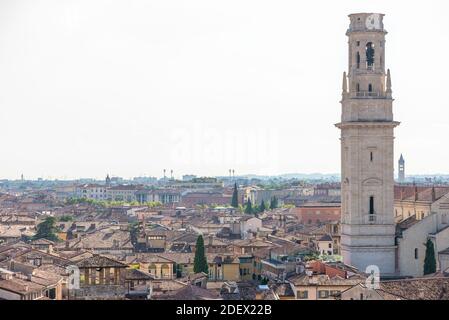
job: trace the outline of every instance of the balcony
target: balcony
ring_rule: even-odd
[[[365,224],[373,224],[380,223],[379,218],[376,214],[367,214],[369,215],[365,215],[363,218],[364,221],[362,222]]]
[[[358,92],[354,92],[356,98],[386,98],[386,97],[385,93],[381,92],[365,91],[356,91]]]

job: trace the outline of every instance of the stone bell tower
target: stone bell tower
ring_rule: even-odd
[[[395,273],[395,231],[393,194],[394,196],[394,128],[400,123],[393,121],[391,80],[390,71],[385,69],[385,32],[383,24],[383,14],[359,13],[349,15],[350,25],[347,31],[349,55],[348,74],[343,73],[342,98],[342,111],[341,122],[335,125],[341,130],[342,223],[341,246],[344,263],[357,267],[361,271],[365,271],[367,266],[374,265],[378,266],[381,276]]]

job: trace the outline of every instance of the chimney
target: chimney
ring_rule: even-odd
[[[425,290],[423,288],[420,288],[419,287],[418,292],[419,290],[418,295],[420,299],[425,299]]]
[[[417,201],[418,199],[418,188],[415,184],[414,195],[414,200]]]
[[[211,235],[209,235],[208,240],[209,246],[212,246],[213,242],[213,236]]]
[[[432,200],[432,202],[435,202],[436,200],[436,195],[435,188],[436,187],[432,186],[431,194]]]

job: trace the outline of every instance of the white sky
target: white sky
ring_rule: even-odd
[[[225,175],[234,167],[236,174],[260,174],[340,172],[340,132],[333,124],[339,122],[342,72],[347,69],[347,40],[345,33],[349,23],[348,14],[356,12],[379,12],[387,14],[384,21],[387,30],[386,63],[392,74],[395,118],[403,123],[396,129],[395,158],[404,153],[407,173],[449,173],[449,150],[447,140],[449,129],[448,75],[449,29],[449,1],[320,1],[202,0],[141,1],[59,0],[0,0],[0,178],[18,178],[22,172],[26,178],[47,178],[104,177],[106,173],[128,177],[140,175],[162,175],[163,168],[174,170],[174,174]]]

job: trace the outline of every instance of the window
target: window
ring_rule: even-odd
[[[356,85],[356,91],[359,92],[360,92],[360,85],[358,82]]]
[[[370,161],[373,162],[373,153],[371,150],[370,155]]]
[[[357,69],[361,68],[360,67],[360,54],[361,53],[357,52],[356,57]]]
[[[373,90],[372,84],[369,84],[368,89],[369,92],[372,92]]]
[[[298,291],[297,295],[298,297],[298,299],[308,299],[308,292],[307,290],[305,291]]]
[[[330,242],[328,245],[328,248],[332,248],[332,244]]]
[[[416,248],[415,247],[414,252],[415,259],[418,259],[418,248]]]
[[[375,213],[374,210],[374,196],[370,196],[369,201],[369,214],[372,215]]]
[[[330,293],[330,295],[334,297],[338,297],[340,295],[341,291],[339,290],[331,290]]]
[[[358,46],[360,46],[360,41],[357,41],[356,44]]]
[[[360,300],[364,300],[364,296],[363,293],[360,293]]]
[[[374,45],[372,42],[368,42],[366,46],[366,58],[367,68],[371,70],[374,65],[375,54]]]
[[[318,295],[320,299],[324,299],[329,297],[329,291],[327,290],[319,290],[318,293]]]

